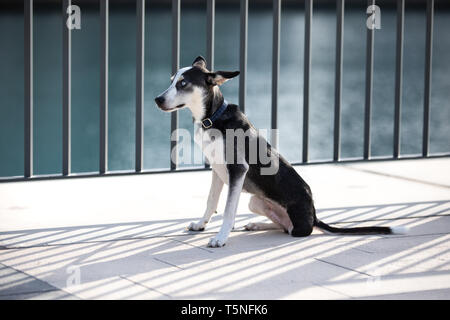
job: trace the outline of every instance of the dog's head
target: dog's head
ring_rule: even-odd
[[[199,55],[194,61],[191,67],[186,67],[178,70],[176,74],[171,77],[171,84],[165,91],[155,98],[155,102],[161,110],[168,112],[175,111],[186,107],[190,109],[193,115],[196,120],[201,120],[205,114],[207,106],[209,105],[218,89],[217,86],[221,85],[230,79],[240,75],[238,71],[233,72],[221,71],[211,72],[206,67],[206,62],[204,58]]]

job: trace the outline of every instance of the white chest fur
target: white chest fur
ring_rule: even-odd
[[[225,153],[223,137],[213,130],[204,131],[200,124],[196,123],[194,130],[194,140],[198,146],[199,145],[210,164],[212,169],[216,172],[222,181],[226,184],[228,184],[228,174],[227,169],[225,163]]]

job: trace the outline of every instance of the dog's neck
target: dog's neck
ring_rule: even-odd
[[[207,96],[205,100],[205,112],[203,117],[200,121],[206,118],[210,118],[214,113],[217,110],[221,107],[224,101],[224,98],[218,86],[214,86],[210,91]]]
[[[192,114],[193,122],[200,122],[205,119],[211,117],[214,113],[216,111],[221,107],[224,101],[224,98],[218,86],[214,86],[204,95],[201,103],[193,103],[189,108]]]

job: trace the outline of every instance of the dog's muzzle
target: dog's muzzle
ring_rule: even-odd
[[[159,108],[163,109],[163,105],[165,101],[165,98],[163,96],[159,96],[155,98],[155,101]]]

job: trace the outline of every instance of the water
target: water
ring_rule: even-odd
[[[34,174],[60,173],[62,158],[62,80],[62,36],[60,11],[41,10],[37,2],[34,26],[34,67]],[[100,55],[99,11],[82,9],[82,29],[73,31],[72,74],[72,172],[89,172],[98,170],[99,147]],[[112,4],[110,10],[109,141],[109,170],[128,170],[134,168],[136,23],[134,12]],[[20,13],[7,12],[3,10],[0,16],[0,176],[23,175],[23,18]],[[144,165],[145,169],[165,168],[169,167],[170,143],[170,115],[157,110],[152,99],[168,86],[171,69],[171,8],[154,8],[148,5],[146,23]],[[313,23],[310,124],[310,160],[331,159],[333,150],[334,77],[335,59],[335,11],[320,6],[315,7]],[[302,129],[304,17],[302,9],[282,8],[279,106],[280,152],[291,161],[301,161]],[[360,7],[347,8],[345,16],[345,28],[341,143],[342,157],[362,157],[363,147],[366,19],[364,1]],[[425,10],[414,10],[407,7],[405,23],[405,49],[403,99],[401,133],[401,155],[421,153],[424,79]],[[394,10],[382,9],[382,30],[376,30],[373,110],[372,119],[372,156],[387,156],[392,154],[395,69],[395,41],[396,23]],[[270,128],[271,92],[272,14],[270,9],[262,9],[251,6],[249,19],[247,115],[257,128]],[[431,110],[430,145],[432,153],[450,152],[450,59],[448,53],[450,49],[450,20],[448,11],[436,10],[435,23]],[[217,70],[239,70],[239,7],[218,7],[216,13],[216,27],[215,62]],[[206,21],[205,8],[182,8],[181,33],[181,66],[190,65],[197,55],[206,55]],[[236,78],[224,85],[222,90],[228,101],[238,103],[238,82]],[[192,130],[192,122],[189,110],[182,110],[179,117],[180,127]]]

